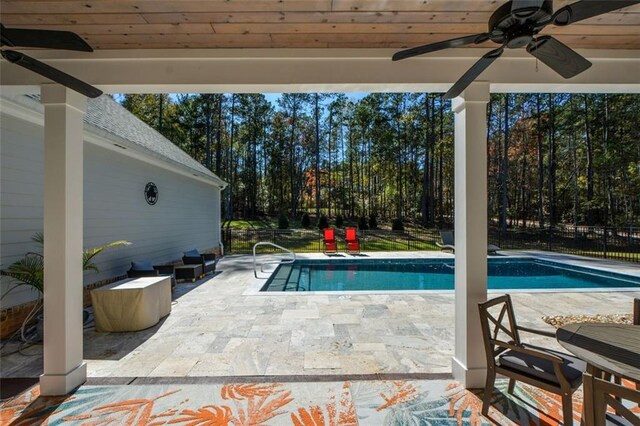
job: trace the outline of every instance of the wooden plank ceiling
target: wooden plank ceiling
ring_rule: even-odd
[[[70,30],[79,34],[96,49],[207,48],[404,48],[486,31],[490,14],[504,2],[499,0],[260,0],[56,0],[0,0],[0,20],[5,26],[14,27]],[[552,34],[574,48],[619,49],[640,49],[640,4],[632,7],[601,16],[566,27],[547,27],[545,33]],[[555,9],[574,0],[555,0]],[[478,47],[491,47],[492,42]]]

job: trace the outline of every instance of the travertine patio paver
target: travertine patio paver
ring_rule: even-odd
[[[454,346],[454,292],[375,294],[332,294],[310,293],[272,294],[256,292],[266,281],[254,278],[251,256],[227,256],[218,263],[217,273],[193,284],[178,283],[171,314],[154,327],[135,333],[98,333],[92,330],[85,330],[84,353],[90,377],[218,376],[414,373],[450,373]],[[540,319],[545,315],[630,313],[633,297],[640,297],[640,291],[616,292],[512,293],[517,316],[521,325],[554,330]],[[0,366],[2,377],[34,377],[42,372],[41,346],[37,345],[3,358]],[[373,253],[370,257],[451,257],[445,254],[429,252],[403,253]],[[555,255],[570,263],[600,265],[610,269],[620,265],[614,262],[587,260],[565,255]],[[640,266],[621,265],[624,272],[640,275]],[[533,338],[528,340],[555,346],[555,341]]]

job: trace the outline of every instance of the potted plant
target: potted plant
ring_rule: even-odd
[[[21,259],[13,263],[6,270],[0,270],[0,275],[9,277],[14,279],[13,285],[0,297],[1,300],[17,288],[29,287],[37,292],[38,297],[34,307],[24,320],[21,329],[22,339],[26,340],[24,333],[25,326],[30,323],[34,316],[39,315],[40,322],[38,326],[40,337],[42,324],[40,312],[42,308],[42,297],[44,289],[44,258],[42,251],[44,241],[44,237],[42,233],[37,233],[32,236],[32,240],[40,246],[40,252],[29,252]],[[93,271],[98,273],[99,269],[93,261],[97,255],[110,248],[122,245],[129,245],[130,243],[124,240],[119,240],[97,247],[89,249],[83,251],[83,271]]]

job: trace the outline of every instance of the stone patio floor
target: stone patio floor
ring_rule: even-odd
[[[216,274],[194,283],[179,283],[174,294],[172,313],[155,326],[143,331],[127,333],[98,333],[91,329],[84,332],[84,355],[90,378],[114,379],[114,383],[127,383],[122,378],[161,378],[267,376],[335,376],[335,380],[378,378],[402,378],[406,379],[449,378],[454,347],[454,293],[352,294],[269,294],[256,291],[266,280],[254,278],[252,256],[225,256],[218,264]],[[631,312],[632,297],[640,297],[640,291],[619,292],[512,293],[517,317],[520,325],[554,330],[540,319],[545,315],[576,314],[610,314]],[[42,373],[42,346],[35,345],[9,356],[3,356],[0,367],[1,377],[36,377]],[[544,256],[640,275],[639,266],[544,253],[537,253]],[[368,253],[372,257],[393,257],[412,258],[452,255],[430,252]],[[528,339],[532,342],[558,348],[556,341]],[[317,254],[300,257],[324,257]]]

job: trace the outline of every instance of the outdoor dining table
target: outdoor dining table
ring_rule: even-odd
[[[587,363],[587,374],[601,378],[606,373],[640,383],[640,326],[624,324],[588,324],[578,323],[563,326],[557,330],[556,337],[560,345],[573,354]],[[585,386],[584,390],[583,415],[583,421],[593,418],[593,390]]]

